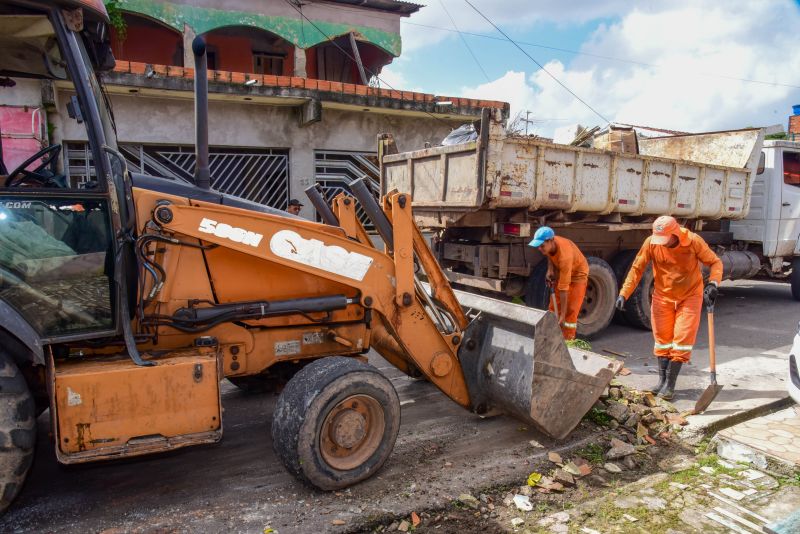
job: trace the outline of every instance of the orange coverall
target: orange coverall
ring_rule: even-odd
[[[557,273],[557,281],[555,293],[559,311],[563,310],[564,303],[561,302],[561,291],[568,291],[564,321],[561,326],[564,339],[568,340],[575,339],[577,326],[577,320],[584,298],[587,286],[589,269],[587,261],[576,245],[571,240],[555,235],[556,252],[547,256],[548,260],[553,268]],[[555,311],[551,298],[550,311]]]
[[[674,248],[651,244],[651,237],[647,238],[636,257],[619,293],[627,300],[636,288],[648,264],[652,261],[654,278],[654,291],[651,308],[651,322],[655,342],[653,351],[656,356],[686,363],[690,360],[701,317],[704,285],[699,263],[710,267],[709,281],[720,283],[722,276],[722,262],[708,246],[702,238],[685,228],[680,228],[679,245]]]

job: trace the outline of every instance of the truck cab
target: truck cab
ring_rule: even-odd
[[[800,143],[782,140],[765,140],[758,167],[754,177],[750,199],[750,209],[746,218],[736,221],[731,221],[730,226],[734,241],[749,247],[761,247],[765,265],[764,271],[776,278],[783,278],[789,270],[793,296],[800,301],[800,264],[797,260],[800,255]]]

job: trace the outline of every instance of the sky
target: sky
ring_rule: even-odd
[[[577,124],[591,126],[617,122],[693,132],[783,124],[785,129],[792,105],[800,104],[800,0],[681,0],[659,1],[581,0],[468,0],[487,18],[521,46],[529,58],[463,0],[421,0],[427,5],[401,23],[403,53],[379,75],[386,85],[442,95],[509,101],[512,118],[519,113],[528,116],[530,132],[550,138],[557,129],[573,128]]]

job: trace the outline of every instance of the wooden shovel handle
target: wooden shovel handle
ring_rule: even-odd
[[[714,319],[714,314],[712,310],[707,313],[709,345],[710,371],[714,377],[716,373],[715,364],[715,342]]]

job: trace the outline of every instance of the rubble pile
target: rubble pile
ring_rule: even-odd
[[[580,485],[591,487],[610,487],[613,479],[621,473],[636,471],[644,468],[658,449],[655,445],[669,445],[675,433],[688,423],[672,404],[648,392],[630,389],[613,380],[608,389],[585,417],[603,428],[594,443],[569,453],[562,451],[548,451],[544,470],[531,472],[521,485],[494,495],[462,493],[452,501],[453,510],[430,514],[422,513],[409,518],[399,519],[388,526],[380,525],[373,532],[405,532],[415,529],[421,520],[422,527],[431,526],[436,529],[451,522],[459,513],[480,521],[488,522],[510,516],[511,526],[515,530],[523,526],[543,499],[554,498],[569,499],[569,492]],[[570,516],[565,512],[558,512],[537,520],[536,527],[556,532],[567,532]],[[535,450],[544,446],[533,439],[530,444]]]
[[[636,445],[656,445],[658,438],[667,439],[673,433],[689,423],[671,403],[657,397],[651,392],[634,390],[612,382],[606,393],[595,405],[590,412],[589,418],[612,429],[618,430],[625,434],[635,434],[635,439],[627,440]]]

